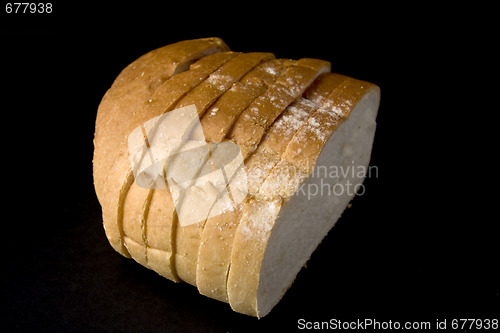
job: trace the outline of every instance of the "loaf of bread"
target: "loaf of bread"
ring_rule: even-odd
[[[196,286],[201,294],[228,303],[234,311],[262,318],[277,304],[320,242],[334,225],[364,180],[369,162],[375,130],[380,91],[376,85],[333,73],[329,62],[310,58],[277,60],[273,54],[264,52],[234,52],[218,37],[177,42],[147,53],[126,67],[119,75],[100,103],[96,120],[93,167],[95,188],[102,210],[105,233],[112,247],[123,256],[132,258],[142,265],[175,282],[183,281]]]

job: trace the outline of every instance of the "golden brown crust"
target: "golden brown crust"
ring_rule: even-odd
[[[147,216],[146,235],[146,250],[148,258],[148,265],[160,274],[176,282],[180,280],[173,264],[174,249],[173,240],[175,237],[175,228],[172,222],[176,217],[175,206],[167,183],[167,189],[154,189],[151,199]]]
[[[152,194],[152,192],[144,193],[145,189],[138,186],[137,183],[133,182],[130,187],[124,201],[123,214],[122,220],[124,237],[124,244],[133,259],[144,266],[148,268],[147,252],[146,229],[146,223],[147,213]],[[144,200],[144,195],[146,195],[146,200]]]
[[[107,238],[110,243],[115,250],[126,257],[130,257],[128,250],[124,247],[123,238],[124,236],[121,221],[123,214],[123,204],[125,196],[129,188],[134,181],[133,174],[128,172],[131,163],[125,158],[121,158],[111,169],[109,173],[109,178],[118,181],[111,186],[105,186],[102,195],[101,202],[103,218],[103,224]]]

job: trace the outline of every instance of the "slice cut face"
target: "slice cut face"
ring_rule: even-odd
[[[176,282],[180,281],[176,273],[175,268],[172,264],[173,258],[173,250],[172,239],[174,232],[171,221],[172,217],[163,212],[167,209],[176,210],[170,194],[169,187],[163,189],[153,189],[151,200],[147,217],[146,240],[146,251],[148,259],[148,266],[157,273],[167,278]]]
[[[122,220],[123,222],[124,244],[133,259],[145,267],[149,268],[148,264],[146,246],[146,222],[149,205],[151,199],[151,195],[149,195],[143,205],[138,204],[143,201],[143,193],[144,189],[138,186],[134,180],[130,187],[124,201],[123,214]]]
[[[265,228],[253,223],[258,213],[254,216],[249,216],[241,221],[234,239],[231,266],[227,285],[230,304],[234,311],[260,317],[265,316],[280,299],[292,283],[299,270],[303,266],[319,243],[332,227],[355,194],[355,190],[349,192],[347,188],[349,183],[355,188],[361,184],[364,178],[364,174],[352,173],[332,184],[328,184],[330,189],[341,184],[345,192],[318,193],[313,197],[310,190],[322,188],[323,184],[331,180],[324,177],[316,177],[313,170],[334,167],[341,168],[364,167],[368,166],[375,127],[375,119],[380,96],[378,87],[358,80],[351,82],[343,81],[325,101],[322,105],[329,105],[331,109],[319,108],[297,132],[288,145],[286,150],[261,187],[258,194],[266,193],[259,200],[268,201],[271,195],[279,194],[283,201],[282,207],[275,220]],[[252,252],[250,261],[243,253],[248,246],[256,246],[256,251]],[[305,134],[317,136],[317,140],[304,139]],[[296,152],[300,149],[313,152],[302,154]],[[329,115],[329,119],[323,118],[325,113]],[[251,281],[248,287],[245,281]],[[282,269],[276,270],[278,264]]]
[[[108,175],[109,178],[114,180],[111,184],[105,186],[101,200],[103,221],[104,230],[110,245],[119,253],[126,257],[131,257],[127,249],[124,245],[124,238],[122,222],[123,212],[123,206],[125,197],[128,190],[134,181],[133,174],[127,172],[130,167],[130,163],[127,158],[122,158],[115,162],[113,167]]]

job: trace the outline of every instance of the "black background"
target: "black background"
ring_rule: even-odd
[[[311,321],[374,319],[381,321],[425,321],[448,320],[448,329],[453,318],[500,318],[500,291],[498,214],[489,214],[495,207],[497,172],[494,109],[490,102],[495,98],[494,69],[488,63],[495,41],[488,36],[493,27],[487,16],[491,8],[439,8],[424,4],[387,6],[356,4],[350,6],[309,1],[300,3],[242,2],[225,3],[132,4],[53,3],[53,14],[6,14],[1,4],[1,96],[3,152],[2,181],[5,194],[3,218],[0,331],[180,332],[185,331],[230,332],[249,331],[296,331],[299,318]],[[332,62],[332,71],[376,83],[381,87],[382,97],[371,164],[378,167],[378,176],[365,180],[366,195],[356,197],[330,234],[326,237],[285,296],[267,317],[259,320],[232,312],[230,306],[199,295],[197,289],[187,284],[175,284],[115,253],[106,240],[92,181],[93,130],[98,103],[123,67],[148,51],[181,39],[220,36],[234,51],[267,51],[283,58],[318,57]]]

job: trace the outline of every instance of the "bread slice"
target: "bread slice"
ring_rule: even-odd
[[[142,265],[149,268],[146,247],[147,243],[146,238],[146,220],[150,202],[153,192],[140,187],[134,182],[131,185],[126,195],[123,207],[123,214],[122,219],[124,239],[124,245],[132,258]],[[144,194],[146,196],[146,200],[142,200]]]
[[[125,126],[129,134],[139,125],[170,110],[178,100],[207,77],[214,71],[237,54],[232,52],[223,52],[206,56],[195,62],[190,70],[176,75],[160,86],[140,108],[134,117],[129,117],[129,123]],[[134,177],[128,152],[128,143],[125,139],[117,149],[117,156],[107,176],[101,199],[101,203],[103,214],[103,224],[108,240],[115,250],[125,256],[130,256],[123,243],[123,230],[122,221],[124,202],[129,189],[134,184]],[[150,194],[146,191],[143,195],[144,200],[138,201],[141,206]],[[138,237],[135,241],[139,241]]]
[[[173,281],[177,282],[181,281],[176,272],[173,260],[174,258],[174,248],[172,242],[175,236],[175,230],[171,222],[172,216],[164,213],[164,211],[171,210],[176,210],[168,187],[164,189],[156,189],[152,190],[152,195],[147,215],[146,234],[146,243],[145,248],[147,255],[147,267],[153,270],[159,274]]]
[[[295,102],[317,77],[329,68],[329,63],[314,59],[302,59],[290,64],[272,86],[243,112],[235,123],[233,130],[230,135],[236,143],[240,143],[242,154],[245,159],[250,155],[261,140],[260,134],[266,138],[265,132],[290,104]],[[228,302],[226,281],[230,263],[232,242],[241,214],[240,206],[236,205],[231,209],[218,216],[208,219],[203,230],[198,256],[197,279],[197,285],[201,294],[223,301]],[[255,131],[251,134],[252,144],[247,146],[241,146],[242,141],[242,136],[247,134],[240,130],[255,124],[252,119],[260,120],[259,127],[263,130]],[[274,141],[279,141],[280,130],[276,131],[271,130],[271,137],[275,137]],[[229,182],[229,188],[242,188]],[[252,118],[247,116],[252,113]],[[285,143],[287,138],[282,138]]]
[[[227,284],[230,306],[237,312],[259,317],[265,316],[280,299],[293,282],[297,273],[309,258],[314,250],[338,219],[348,203],[353,198],[355,191],[348,192],[346,185],[352,183],[354,190],[363,180],[365,174],[357,172],[349,173],[347,177],[335,181],[344,186],[344,191],[331,192],[333,184],[327,184],[326,188],[331,191],[311,198],[310,188],[325,190],[324,182],[329,182],[327,178],[315,176],[313,170],[335,167],[340,168],[364,168],[368,166],[375,129],[375,119],[380,97],[380,90],[370,83],[350,79],[339,86],[329,98],[330,109],[320,108],[294,136],[282,157],[262,186],[255,204],[245,209],[234,239],[230,270]],[[283,201],[277,214],[276,192]],[[315,121],[320,119],[324,120],[320,123]]]
[[[187,40],[165,46],[152,51],[140,57],[125,68],[118,76],[103,98],[99,106],[96,121],[94,143],[93,169],[95,189],[99,200],[101,200],[107,174],[116,157],[116,149],[129,134],[123,129],[128,128],[131,118],[135,112],[152,94],[161,84],[173,75],[187,70],[190,64],[198,59],[210,54],[229,50],[228,46],[219,38],[202,38],[204,39]]]

